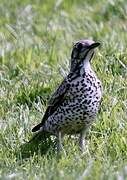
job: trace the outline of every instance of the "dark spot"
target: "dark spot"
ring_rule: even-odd
[[[97,85],[96,87],[95,83],[93,83],[93,86],[96,90],[97,92]]]
[[[93,80],[93,76],[90,75],[90,74],[88,74],[91,80],[92,78]]]
[[[86,98],[83,103],[87,103],[87,102]]]
[[[91,95],[94,91],[92,90],[90,91]]]
[[[85,83],[81,84],[85,87],[87,87],[87,84]]]
[[[52,122],[54,121],[49,121],[49,124],[52,125]]]
[[[91,87],[90,87],[85,90],[89,91],[91,90]]]
[[[84,87],[80,87],[82,88],[79,90],[83,91],[84,89]]]
[[[84,81],[84,79],[82,79],[81,82],[82,84]]]
[[[90,104],[91,102],[91,100],[87,100],[87,104]]]
[[[80,124],[79,120],[78,122],[77,120],[76,124]]]
[[[82,114],[87,117],[89,114],[89,113],[90,112],[86,111]]]
[[[78,80],[76,86],[79,86],[79,82]]]
[[[85,72],[81,75],[84,77],[86,76],[86,72],[84,71]]]

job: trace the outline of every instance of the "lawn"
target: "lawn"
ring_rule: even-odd
[[[48,0],[44,1],[38,0],[13,0],[15,1],[0,0],[0,179],[28,179],[32,180],[41,179],[50,179],[54,180],[65,179],[71,180],[72,179],[80,180],[84,179],[89,180],[110,180],[114,179],[121,180],[127,179],[127,4],[126,0],[58,0]],[[63,154],[58,160],[55,145],[55,141],[52,137],[46,143],[38,139],[28,144],[27,142],[31,139],[32,135],[31,128],[40,121],[45,110],[47,102],[51,94],[62,80],[64,76],[68,73],[71,50],[74,42],[85,38],[101,42],[101,46],[97,51],[92,63],[93,67],[103,84],[103,99],[101,111],[86,137],[87,143],[86,151],[82,154],[78,149],[77,140],[73,137],[65,137],[64,147],[67,154],[66,159]]]

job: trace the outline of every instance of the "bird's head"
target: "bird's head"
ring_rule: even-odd
[[[95,42],[92,40],[81,40],[77,42],[76,42],[73,47],[71,58],[71,72],[73,72],[78,69],[79,69],[84,66],[84,69],[86,65],[87,66],[91,60],[94,54],[94,49],[100,45],[100,43],[99,42]]]

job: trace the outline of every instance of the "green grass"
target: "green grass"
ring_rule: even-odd
[[[49,0],[45,1],[37,0],[38,1],[30,0],[14,1],[0,0],[0,173],[1,179],[68,179],[101,179],[105,180],[110,179],[127,179],[127,4],[126,0],[114,0],[110,1],[104,0],[85,0],[69,0]],[[49,142],[45,143],[35,142],[29,145],[26,142],[32,137],[31,128],[40,121],[45,110],[47,101],[52,93],[68,71],[72,44],[76,41],[84,38],[93,39],[101,42],[102,46],[97,52],[95,57],[92,63],[95,70],[103,83],[103,90],[104,96],[101,111],[97,118],[97,120],[87,135],[88,150],[83,155],[79,152],[77,143],[75,139],[66,138],[64,144],[67,155],[66,160],[63,155],[58,161],[53,140],[49,139]],[[51,147],[47,151],[47,146]]]

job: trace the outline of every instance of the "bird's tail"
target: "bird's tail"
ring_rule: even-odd
[[[32,130],[32,132],[34,132],[39,131],[42,126],[42,123],[39,123],[39,124],[35,126]]]

